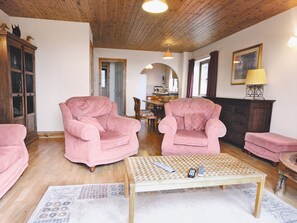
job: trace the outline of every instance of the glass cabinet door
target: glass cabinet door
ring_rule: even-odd
[[[24,55],[24,60],[25,77],[26,97],[26,104],[27,114],[30,114],[35,113],[35,100],[34,87],[35,89],[34,82],[34,58],[33,53],[30,52],[25,50]]]
[[[30,74],[26,74],[26,91],[27,99],[26,97],[27,101],[27,112],[28,114],[33,113],[34,113],[34,76]]]
[[[22,62],[21,64],[22,58],[21,49],[14,46],[10,46],[9,49],[10,47],[10,64],[12,69],[16,69],[21,70],[22,66]]]
[[[22,73],[18,72],[13,72],[12,70],[11,75],[11,82],[12,92],[13,94],[17,93],[21,94],[23,91],[23,86]]]
[[[30,52],[25,52],[25,71],[32,72],[33,72],[33,54],[29,53]]]
[[[23,116],[23,97],[21,96],[13,96],[13,114],[14,118],[18,117]]]

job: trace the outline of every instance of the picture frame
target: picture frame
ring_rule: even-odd
[[[232,60],[231,81],[231,85],[238,85],[245,84],[246,75],[248,70],[253,69],[257,69],[261,68],[262,52],[263,44],[259,44],[257,45],[233,52]]]

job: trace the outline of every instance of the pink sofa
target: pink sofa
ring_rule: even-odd
[[[22,125],[18,124],[0,124],[0,198],[10,189],[19,178],[22,174],[28,165],[28,158],[29,158],[27,149],[25,145],[24,140],[26,136],[26,127]]]
[[[196,154],[215,154],[220,153],[219,137],[223,137],[226,133],[226,127],[219,119],[221,109],[220,105],[215,104],[210,100],[202,98],[186,98],[182,99],[178,99],[165,104],[165,118],[161,120],[159,127],[159,131],[165,134],[162,143],[162,155]]]
[[[110,101],[107,97],[99,96],[87,96],[85,97],[73,97],[69,99],[64,103],[60,103],[60,107],[62,112],[65,138],[65,157],[73,162],[83,163],[90,167],[91,172],[93,172],[96,165],[106,164],[115,162],[124,159],[124,158],[138,153],[139,144],[136,133],[140,130],[141,125],[139,121],[135,119],[118,116],[116,103]]]

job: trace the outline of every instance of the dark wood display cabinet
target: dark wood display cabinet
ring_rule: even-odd
[[[245,147],[244,146],[244,139],[246,132],[269,132],[270,128],[271,119],[273,104],[276,100],[260,100],[238,99],[229,98],[209,97],[205,97],[211,100],[215,103],[221,105],[222,107],[220,119],[225,125],[227,129],[227,132],[224,138],[222,139],[241,148]]]
[[[16,123],[25,125],[27,128],[27,135],[25,142],[28,144],[38,139],[36,124],[36,105],[35,82],[35,53],[36,47],[24,40],[6,31],[0,30],[0,105],[0,123]]]

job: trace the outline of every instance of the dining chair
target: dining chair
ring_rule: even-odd
[[[148,125],[153,127],[156,128],[157,121],[157,117],[152,111],[148,109],[149,110],[144,110],[140,109],[141,107],[141,100],[139,98],[135,97],[133,97],[134,101],[134,104],[135,118],[139,120],[143,119],[147,119],[148,121]]]

